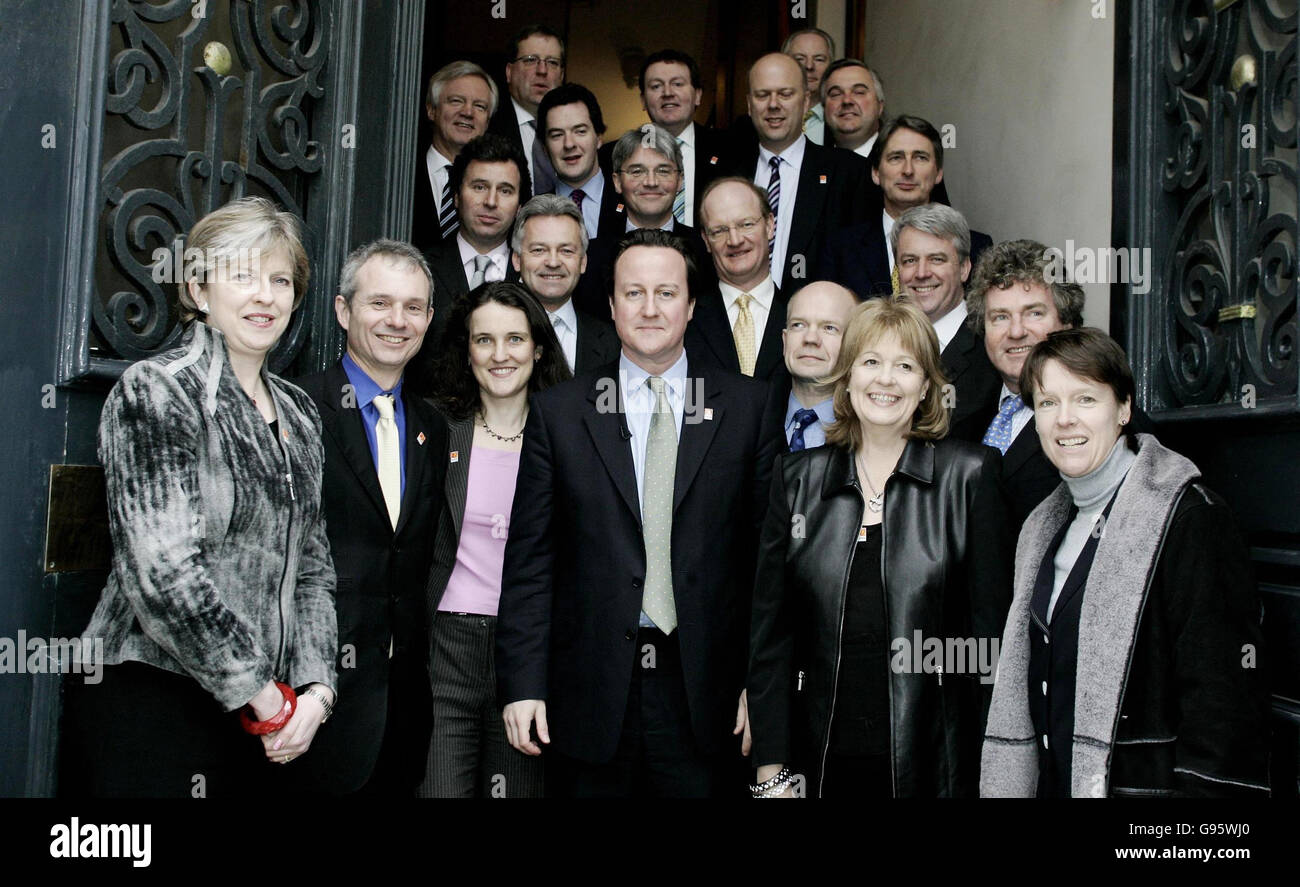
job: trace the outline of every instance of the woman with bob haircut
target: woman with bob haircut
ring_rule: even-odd
[[[196,279],[180,281],[179,306],[186,324],[179,346],[130,366],[111,390],[103,409],[97,442],[106,480],[114,565],[83,639],[102,639],[106,662],[101,683],[70,691],[67,738],[73,763],[86,771],[73,787],[102,796],[190,796],[201,787],[204,796],[256,797],[265,790],[269,763],[286,764],[305,752],[334,704],[336,637],[333,569],[319,503],[323,452],[318,414],[307,394],[268,371],[266,361],[306,293],[309,271],[298,219],[261,197],[233,201],[199,220],[188,235],[186,256],[199,255]]]
[[[984,796],[1059,797],[1263,796],[1268,793],[1268,695],[1258,657],[1261,646],[1260,608],[1247,551],[1227,504],[1200,482],[1197,467],[1147,434],[1131,433],[1135,382],[1122,348],[1101,330],[1082,328],[1052,333],[1032,349],[1021,371],[1020,389],[1032,406],[1040,444],[1064,482],[1029,515],[1016,550],[1014,591],[984,743],[980,784]]]
[[[979,744],[997,640],[1010,598],[1010,538],[996,450],[945,438],[949,420],[937,336],[922,311],[901,297],[873,299],[853,310],[829,384],[833,385],[834,422],[827,430],[827,445],[779,457],[762,538],[753,607],[748,699],[758,784],[751,787],[756,798],[790,796],[802,788],[811,796],[864,798],[970,796],[976,791]],[[945,651],[962,650],[955,666]]]

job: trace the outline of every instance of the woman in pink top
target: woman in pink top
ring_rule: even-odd
[[[447,418],[449,447],[445,494],[448,511],[439,523],[429,587],[431,642],[429,664],[433,701],[433,728],[426,775],[420,794],[427,797],[539,797],[542,792],[542,763],[509,747],[496,695],[494,664],[495,620],[529,395],[570,377],[548,316],[536,298],[518,283],[501,282],[482,285],[454,302],[434,372],[436,404]]]

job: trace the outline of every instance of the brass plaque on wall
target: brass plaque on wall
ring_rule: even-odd
[[[111,539],[109,530],[104,475],[101,466],[67,465],[51,465],[45,551],[45,569],[47,573],[89,570],[108,570],[111,566]]]

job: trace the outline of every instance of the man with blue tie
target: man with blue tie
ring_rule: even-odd
[[[842,336],[858,300],[853,292],[835,283],[819,281],[802,288],[788,301],[786,325],[782,333],[785,364],[791,378],[784,428],[789,451],[794,452],[823,445],[825,441],[824,427],[834,421],[832,387],[823,381],[832,371],[838,358]]]

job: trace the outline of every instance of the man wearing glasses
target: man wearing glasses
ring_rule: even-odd
[[[701,199],[700,214],[705,244],[717,276],[717,284],[700,293],[685,341],[688,352],[725,369],[771,382],[776,387],[788,390],[789,380],[783,357],[782,327],[787,311],[787,301],[770,272],[769,244],[775,224],[766,193],[744,177],[724,177],[712,182]]]
[[[543,25],[535,24],[524,27],[514,35],[507,48],[506,80],[511,102],[502,102],[491,120],[488,130],[506,137],[518,145],[528,162],[533,194],[546,193],[554,189],[557,178],[544,148],[544,140],[539,142],[536,127],[536,116],[539,102],[548,92],[563,82],[565,77],[565,50],[563,41],[557,33]]]

